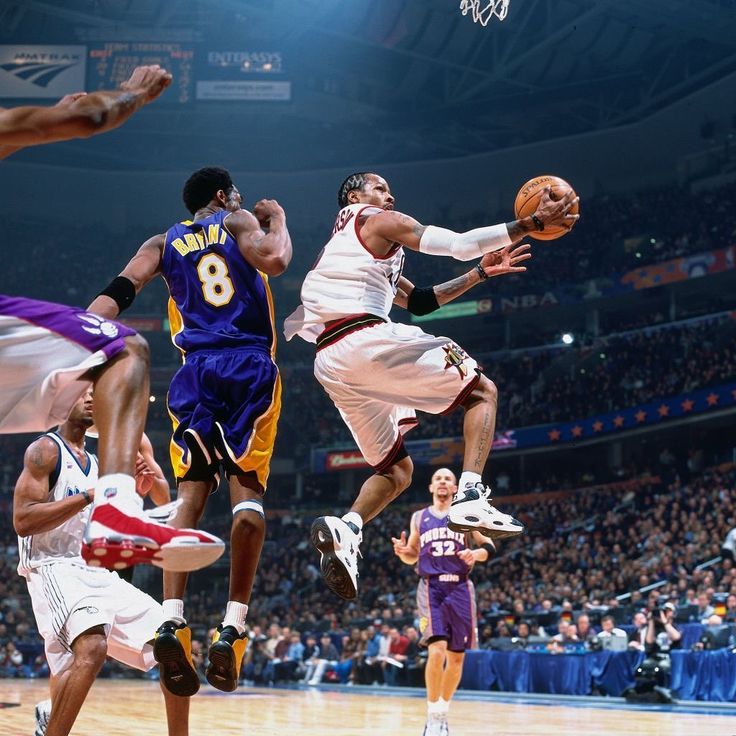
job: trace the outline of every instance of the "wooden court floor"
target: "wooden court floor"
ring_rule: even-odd
[[[243,688],[229,696],[204,685],[192,703],[189,736],[421,736],[424,722],[425,704],[423,697],[395,695],[396,691],[365,694],[351,688],[338,691]],[[482,701],[476,692],[471,698],[453,701],[450,717],[450,733],[455,736],[573,736],[588,734],[595,736],[698,736],[707,734],[736,735],[736,715],[688,713],[686,708],[664,711],[567,703],[539,704],[520,702],[500,702],[496,696]],[[115,681],[103,680],[96,683],[73,731],[74,736],[166,736],[163,700],[157,683],[137,680]],[[46,681],[0,680],[0,736],[31,736],[35,726],[33,713],[35,703],[47,696]]]

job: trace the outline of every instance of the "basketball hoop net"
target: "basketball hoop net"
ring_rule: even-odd
[[[485,27],[494,15],[498,20],[503,21],[507,14],[510,0],[460,0],[460,7],[461,11],[464,16],[470,12],[474,22],[479,23]]]

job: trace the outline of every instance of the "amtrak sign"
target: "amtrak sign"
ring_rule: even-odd
[[[86,47],[79,45],[0,45],[0,98],[23,99],[59,99],[65,95],[76,92],[85,91],[86,55]]]

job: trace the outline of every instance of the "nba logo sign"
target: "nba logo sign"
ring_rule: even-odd
[[[109,498],[111,498],[117,495],[117,489],[113,487],[110,487],[105,489],[103,493],[104,497]]]

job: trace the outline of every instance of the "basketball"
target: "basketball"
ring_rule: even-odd
[[[550,195],[553,200],[559,200],[569,191],[574,191],[569,183],[560,177],[549,175],[541,175],[531,179],[522,186],[516,196],[514,204],[515,215],[517,219],[525,218],[533,214],[537,208],[545,187],[550,186],[551,190]],[[571,227],[561,226],[546,226],[543,231],[535,231],[528,233],[530,237],[539,240],[553,240],[561,237],[570,231]],[[579,203],[575,203],[570,210],[570,214],[579,214]]]

